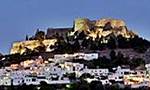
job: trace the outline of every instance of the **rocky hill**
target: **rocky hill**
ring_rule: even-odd
[[[47,31],[46,35],[45,32],[38,29],[36,33],[31,37],[27,36],[25,41],[15,42],[12,45],[11,51],[10,54],[25,55],[29,59],[31,54],[32,56],[32,53],[36,53],[38,55],[37,53],[49,53],[53,54],[57,53],[66,53],[85,52],[99,52],[101,56],[105,56],[107,57],[109,53],[112,49],[116,51],[120,51],[125,57],[134,58],[143,58],[148,61],[149,61],[147,57],[148,55],[149,57],[148,50],[146,49],[150,48],[150,42],[140,37],[136,34],[130,30],[128,28],[123,20],[106,18],[106,19],[95,20],[91,20],[84,18],[79,18],[81,19],[76,19],[74,22],[73,27],[69,28],[48,28]]]
[[[83,50],[84,52],[85,48],[87,50],[103,50],[107,48],[110,49],[122,48],[125,49],[131,48],[138,52],[145,52],[150,45],[150,42],[140,37],[136,34],[130,30],[128,28],[123,20],[106,18],[107,19],[93,20],[92,21],[86,18],[79,18],[81,19],[76,19],[74,22],[73,29],[68,32],[68,34],[64,40],[65,43],[58,42],[61,44],[65,44],[75,46],[74,48],[77,48],[78,46],[78,50]],[[66,48],[68,48],[72,47],[70,46]],[[63,47],[64,48],[65,50],[65,47]]]
[[[97,20],[90,20],[86,18],[80,18],[75,20],[72,28],[48,28],[47,31],[46,35],[45,32],[41,31],[38,29],[34,36],[30,37],[26,37],[26,41],[16,42],[14,42],[10,51],[11,54],[20,53],[22,54],[23,53],[30,50],[30,51],[34,51],[38,52],[41,47],[43,48],[42,51],[45,50],[45,52],[49,51],[49,52],[54,50],[57,53],[62,53],[75,52],[79,50],[85,51],[86,50],[88,51],[93,50],[97,50],[114,49],[119,48],[126,49],[130,48],[142,53],[145,52],[150,45],[150,42],[140,37],[136,34],[130,30],[128,28],[123,20],[106,18]],[[39,50],[34,50],[37,49]]]

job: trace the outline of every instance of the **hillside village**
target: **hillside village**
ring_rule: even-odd
[[[96,82],[104,86],[109,85],[109,86],[118,84],[117,85],[123,90],[127,87],[134,88],[146,87],[150,88],[150,65],[149,54],[150,42],[140,37],[132,31],[128,29],[124,21],[116,19],[109,19],[91,20],[84,18],[79,19],[75,19],[73,27],[69,28],[48,28],[46,33],[38,28],[34,36],[29,36],[27,35],[24,41],[16,42],[13,43],[9,55],[0,55],[0,68],[1,66],[0,73],[0,79],[1,77],[0,86],[20,86],[25,84],[28,85],[34,85],[38,87],[42,82],[52,85],[65,85],[65,89],[66,88],[70,90],[73,84],[78,85],[77,83],[81,83],[82,86],[82,80],[86,82],[86,85]],[[104,89],[104,88],[100,90],[112,90],[110,89]]]
[[[45,82],[48,84],[65,84],[69,85],[75,81],[82,79],[90,83],[93,81],[99,81],[103,84],[101,85],[112,85],[116,83],[123,85],[123,87],[121,86],[119,87],[123,88],[127,86],[129,86],[132,88],[146,87],[144,86],[150,87],[150,76],[149,78],[150,72],[150,64],[146,64],[144,70],[140,69],[130,69],[129,67],[125,66],[120,66],[112,68],[113,69],[107,68],[98,68],[100,67],[94,68],[89,68],[85,65],[80,63],[68,61],[72,58],[81,59],[79,60],[83,59],[88,61],[91,60],[98,58],[98,54],[96,53],[85,54],[83,53],[77,53],[73,55],[66,55],[68,54],[60,55],[55,55],[54,58],[49,58],[49,60],[47,61],[43,60],[43,59],[40,55],[37,59],[33,60],[27,60],[18,64],[12,64],[11,66],[2,68],[0,70],[0,76],[1,80],[0,85],[9,86],[13,85],[16,86],[25,84],[28,85],[32,84],[33,85],[40,85],[41,82]]]

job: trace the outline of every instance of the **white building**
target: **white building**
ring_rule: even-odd
[[[93,81],[99,81],[104,85],[109,84],[107,85],[111,85],[111,82],[107,79],[103,79],[91,78],[85,78],[87,79],[83,79],[85,80],[89,83],[91,83]]]
[[[11,78],[7,76],[2,76],[4,77],[0,77],[0,85],[9,86],[11,85]]]
[[[98,53],[76,53],[74,54],[75,58],[76,59],[80,59],[89,60],[98,59]]]
[[[98,53],[76,53],[72,54],[58,54],[54,55],[54,60],[57,62],[61,61],[60,62],[62,61],[74,59],[80,59],[89,60],[98,59]]]
[[[150,64],[146,64],[145,66],[146,68],[147,73],[150,77]]]
[[[88,73],[96,77],[103,76],[107,76],[109,72],[109,70],[107,69],[85,69],[84,72],[87,73]]]
[[[68,62],[63,63],[65,64],[60,64],[62,67],[63,68],[69,72],[79,71],[84,68],[84,64],[76,63]]]
[[[123,82],[123,76],[127,74],[131,74],[130,73],[131,70],[128,68],[121,68],[119,65],[117,68],[113,68],[115,71],[115,73],[111,73],[108,75],[108,79],[115,82]]]
[[[20,85],[24,83],[24,79],[26,77],[24,76],[31,75],[30,71],[28,70],[19,70],[11,72],[11,75],[10,76],[12,80],[12,84],[16,86],[16,85]]]
[[[116,74],[120,76],[122,76],[126,74],[129,74],[131,70],[128,68],[122,68],[119,66],[118,66],[115,73]]]
[[[24,79],[24,83],[26,83],[28,85],[33,84],[34,85],[38,85],[42,82],[46,82],[48,84],[66,84],[70,83],[70,80],[67,78],[62,77],[55,75],[52,75],[48,76],[26,76]]]
[[[109,75],[108,74],[108,79],[113,82],[123,82],[123,76],[118,75],[118,74],[113,73]]]

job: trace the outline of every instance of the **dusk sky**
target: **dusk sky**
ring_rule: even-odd
[[[137,33],[144,38],[150,40],[150,0],[0,0],[0,52],[4,54],[8,54],[11,46],[14,41],[20,41],[25,39],[26,33],[30,36],[34,34],[37,28],[43,29],[47,29],[49,27],[72,27],[73,21],[75,18],[79,18],[83,17],[88,18],[92,20],[103,18],[111,18],[122,19],[126,22],[127,26],[135,32]]]

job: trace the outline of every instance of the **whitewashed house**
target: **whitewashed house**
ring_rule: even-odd
[[[126,74],[129,74],[131,70],[128,68],[122,68],[119,66],[118,66],[115,73],[116,74],[119,76],[122,76]]]
[[[42,82],[46,82],[48,84],[66,84],[70,83],[70,80],[67,78],[58,78],[57,80],[52,78],[54,78],[54,75],[49,75],[51,76],[26,76],[24,79],[24,83],[26,83],[28,85],[32,84],[33,85],[38,85]],[[55,75],[56,78],[60,76]]]
[[[98,53],[76,53],[72,54],[58,54],[54,55],[54,60],[57,62],[61,62],[67,60],[76,59],[80,59],[89,60],[98,59]],[[50,60],[52,60],[51,58]]]
[[[121,76],[118,74],[112,73],[109,75],[108,76],[109,81],[114,82],[123,82],[123,76]]]
[[[107,84],[110,85],[113,84],[107,79],[103,79],[105,80],[100,80],[104,86],[105,85]]]
[[[0,85],[9,86],[11,85],[11,78],[7,76],[1,76],[0,79]]]
[[[98,53],[87,53],[89,54],[85,54],[84,58],[85,60],[89,60],[98,59]]]
[[[99,81],[104,85],[109,84],[107,85],[111,85],[111,83],[108,79],[104,79],[92,78],[85,78],[87,79],[83,79],[85,80],[89,83],[91,83],[93,81]]]
[[[113,82],[113,81],[116,82],[123,82],[123,76],[131,73],[129,72],[132,71],[128,68],[123,68],[119,66],[117,68],[113,68],[115,71],[115,73],[111,73],[108,75],[108,79]]]
[[[109,72],[109,70],[107,69],[85,69],[85,71],[83,72],[88,73],[96,77],[103,76],[107,76]]]
[[[66,72],[64,73],[75,73],[76,75],[76,77],[80,77],[82,74],[83,69],[84,71],[84,64],[76,63],[68,62],[64,62],[66,63],[60,64],[61,68]]]
[[[84,64],[76,63],[69,62],[65,62],[63,66],[62,67],[66,70],[71,72],[78,71],[79,71],[84,68]]]
[[[98,59],[98,53],[75,53],[75,57],[76,59],[80,59],[89,60]]]
[[[56,54],[55,56],[54,54],[54,59],[57,60],[65,60],[63,61],[72,59],[76,56],[74,54]]]
[[[146,64],[145,66],[146,68],[147,73],[150,77],[150,64]]]

